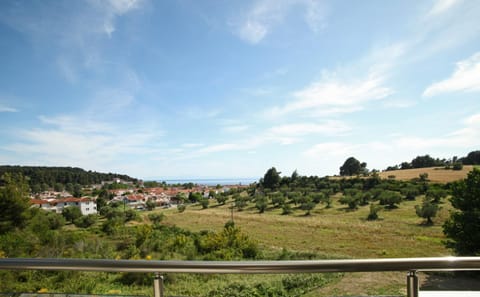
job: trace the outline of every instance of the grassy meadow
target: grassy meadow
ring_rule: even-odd
[[[447,256],[453,254],[441,243],[445,239],[441,226],[448,216],[451,207],[447,199],[443,202],[432,227],[424,225],[423,220],[416,215],[414,207],[421,203],[421,197],[417,197],[416,201],[403,201],[397,209],[388,210],[384,209],[379,212],[379,219],[375,221],[366,220],[370,206],[363,206],[353,212],[338,202],[340,195],[335,195],[333,199],[332,207],[328,209],[322,204],[317,205],[308,217],[303,210],[297,209],[290,215],[282,215],[280,209],[270,209],[261,215],[253,204],[240,211],[234,209],[233,216],[235,223],[261,246],[265,253],[283,250],[294,252],[313,253],[323,258],[383,258]],[[310,292],[303,296],[392,295],[405,295],[405,272],[389,272],[387,273],[349,273],[334,277],[322,287]],[[205,210],[199,205],[189,205],[182,214],[175,209],[156,210],[165,214],[164,224],[171,224],[193,231],[208,230],[217,231],[222,229],[226,221],[232,219],[231,206],[234,202],[230,201],[225,205],[212,204]],[[256,280],[260,276],[245,276]]]
[[[436,167],[422,168],[408,169],[388,171],[379,172],[379,176],[384,179],[386,179],[390,176],[395,176],[395,179],[407,181],[417,177],[421,174],[426,173],[428,174],[428,178],[431,182],[444,183],[451,182],[466,178],[468,173],[473,170],[474,166],[472,165],[464,165],[462,170],[445,169],[445,167]]]

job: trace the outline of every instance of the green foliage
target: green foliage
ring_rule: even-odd
[[[385,191],[380,194],[379,199],[380,205],[385,205],[389,208],[391,209],[399,207],[396,204],[400,204],[402,200],[402,196],[400,193],[393,191]]]
[[[259,213],[263,213],[266,209],[268,205],[268,201],[266,197],[263,195],[256,195],[255,200],[255,206],[259,211]]]
[[[1,183],[4,185],[0,187],[0,234],[2,234],[24,226],[26,222],[26,210],[30,207],[29,190],[27,179],[21,174],[17,173],[13,174],[5,173],[1,178]]]
[[[243,197],[239,194],[235,194],[234,197],[235,207],[240,211],[242,211],[247,205],[248,198],[247,197]]]
[[[354,193],[349,193],[345,194],[342,198],[338,199],[341,204],[347,204],[349,209],[353,210],[358,208],[358,206],[360,203],[362,198],[362,194],[359,192],[352,192]]]
[[[124,175],[109,173],[108,174],[89,171],[86,171],[80,168],[64,167],[47,167],[25,166],[0,166],[0,177],[6,173],[15,174],[20,174],[30,179],[28,181],[30,186],[39,185],[44,189],[49,187],[54,188],[58,186],[57,183],[62,185],[73,184],[88,185],[99,184],[103,181],[110,181],[117,178],[127,181],[137,182],[137,180],[126,175]],[[72,193],[72,189],[65,189],[69,192]]]
[[[186,206],[185,204],[181,204],[177,206],[177,209],[179,213],[181,213],[185,211],[186,210]]]
[[[216,199],[218,204],[224,205],[228,199],[228,196],[222,193],[223,194],[220,194],[216,195],[215,199]]]
[[[360,163],[357,159],[353,157],[349,157],[340,168],[340,175],[343,176],[347,176],[358,175],[364,173],[368,172],[367,171],[366,166],[368,165],[365,163]]]
[[[285,203],[284,205],[283,203],[282,210],[282,215],[287,215],[292,213],[293,211],[290,205],[290,204]]]
[[[453,164],[452,169],[455,170],[462,170],[463,168],[463,164],[459,162],[457,162]]]
[[[381,209],[382,208],[378,205],[372,204],[371,203],[369,213],[367,217],[367,220],[377,220],[378,218],[378,213]]]
[[[139,217],[138,212],[132,209],[127,209],[125,212],[125,221],[127,222],[136,220],[140,219],[140,215]]]
[[[200,202],[203,198],[202,194],[198,192],[190,192],[188,199],[191,203],[193,203]]]
[[[200,204],[202,207],[202,209],[207,209],[209,205],[210,201],[209,202],[209,198],[203,198],[199,201],[200,203]]]
[[[97,222],[98,218],[98,216],[94,214],[90,214],[88,215],[82,216],[74,220],[73,224],[74,223],[76,227],[83,228],[87,228],[93,225]]]
[[[74,219],[75,220],[81,217],[82,215],[80,208],[75,206],[68,206],[70,207],[65,207],[62,212],[63,217],[68,221],[72,223],[74,223]]]
[[[285,204],[286,200],[286,198],[284,194],[280,192],[270,193],[269,198],[270,198],[272,203],[275,207],[279,207],[284,204]]]
[[[421,206],[417,205],[415,207],[416,212],[417,216],[418,216],[427,220],[426,223],[428,225],[433,225],[433,222],[432,218],[436,216],[439,209],[439,208],[438,204],[432,201],[426,197],[423,202]]]
[[[305,215],[310,215],[311,210],[313,210],[315,208],[316,204],[312,201],[309,199],[305,201],[300,205],[300,209],[304,210],[305,211]]]
[[[476,150],[478,151],[473,151],[469,153],[466,157],[460,159],[459,161],[466,165],[480,165],[480,150]]]
[[[434,203],[439,203],[443,198],[447,197],[448,194],[446,190],[439,188],[431,188],[427,190],[426,194],[426,198]]]
[[[255,259],[260,254],[257,244],[251,240],[238,228],[234,226],[226,226],[222,231],[217,233],[209,232],[198,240],[198,246],[199,252],[207,255],[203,256],[205,260],[228,260],[251,259]]]
[[[263,180],[261,183],[264,188],[266,188],[274,190],[278,188],[280,184],[280,176],[281,172],[277,172],[276,167],[271,167],[273,168],[268,169],[263,178]]]
[[[453,248],[457,254],[465,256],[476,256],[480,255],[480,170],[476,168],[470,172],[465,180],[455,183],[452,187],[452,195],[451,202],[456,211],[451,213],[450,218],[444,223],[443,229],[445,234],[449,239],[446,246]]]
[[[146,203],[146,209],[149,211],[151,211],[155,209],[155,205],[156,206],[154,201],[150,200],[149,199]]]

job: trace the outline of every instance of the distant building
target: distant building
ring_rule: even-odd
[[[37,207],[47,211],[52,211],[58,213],[62,213],[66,207],[76,207],[80,208],[82,215],[97,214],[97,205],[95,201],[89,198],[81,198],[67,197],[69,198],[57,199],[50,199],[46,200],[40,199],[31,199],[32,207]]]

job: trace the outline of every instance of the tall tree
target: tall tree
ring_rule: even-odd
[[[455,183],[452,188],[452,195],[451,202],[456,211],[451,213],[450,217],[445,223],[442,230],[449,239],[447,245],[455,250],[457,254],[462,255],[476,256],[480,255],[480,170],[476,168],[470,172],[465,180]]]
[[[262,184],[264,188],[273,189],[277,189],[280,184],[280,173],[282,172],[277,172],[276,168],[274,167],[272,167],[265,173]]]
[[[17,227],[24,227],[26,220],[26,216],[25,211],[30,207],[29,190],[27,179],[21,174],[17,173],[13,174],[5,173],[1,179],[4,186],[0,186],[0,234],[2,234],[13,230]]]
[[[348,176],[357,175],[365,172],[367,164],[365,162],[361,163],[357,159],[353,157],[349,157],[340,168],[340,175],[344,176]]]

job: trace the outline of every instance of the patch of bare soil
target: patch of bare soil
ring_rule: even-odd
[[[377,273],[347,273],[337,282],[316,290],[305,296],[381,296],[406,296],[406,273],[402,272],[385,272]]]

